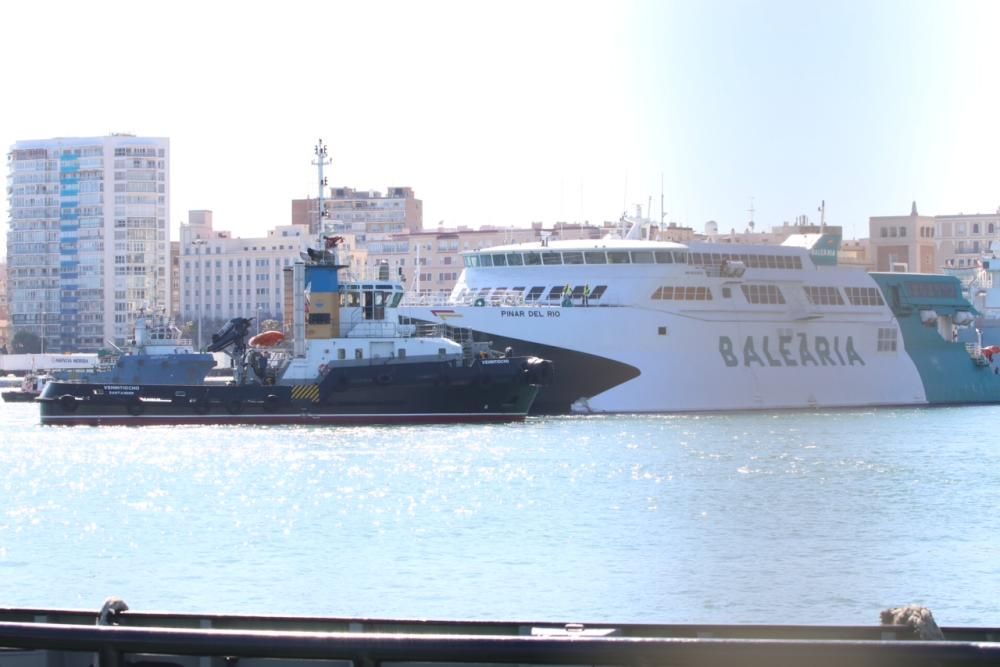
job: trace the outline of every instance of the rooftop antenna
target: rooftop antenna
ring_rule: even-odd
[[[821,206],[817,209],[820,213],[820,232],[821,234],[825,233],[825,200],[821,200]]]
[[[328,212],[324,211],[323,198],[324,189],[327,184],[327,180],[323,173],[324,166],[331,163],[327,158],[327,147],[320,138],[317,144],[314,148],[314,152],[316,159],[311,163],[318,166],[318,186],[319,190],[318,203],[318,213],[317,234],[323,234],[323,218],[328,216]]]
[[[754,217],[755,213],[754,202],[754,198],[752,195],[751,200],[751,204],[749,209],[747,210],[750,214],[750,218],[749,225],[750,230],[753,231],[755,227],[755,222]]]

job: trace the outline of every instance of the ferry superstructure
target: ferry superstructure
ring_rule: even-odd
[[[465,269],[450,296],[440,303],[411,301],[406,314],[418,320],[443,322],[501,347],[508,346],[554,361],[558,378],[536,398],[536,412],[665,412],[994,402],[1000,400],[1000,371],[975,346],[956,342],[956,332],[974,320],[974,309],[962,296],[959,281],[949,276],[906,274],[872,274],[836,263],[839,235],[801,234],[773,246],[732,246],[713,243],[674,243],[637,239],[631,231],[625,238],[542,242],[494,247],[464,254]]]

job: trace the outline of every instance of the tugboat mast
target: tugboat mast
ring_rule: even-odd
[[[324,189],[327,184],[327,180],[323,175],[324,166],[331,163],[327,158],[327,147],[320,138],[317,144],[314,148],[316,159],[311,163],[318,166],[318,217],[316,233],[320,235],[324,232],[323,225],[323,219],[329,216],[324,209]]]

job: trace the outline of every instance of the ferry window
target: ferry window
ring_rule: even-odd
[[[873,306],[883,306],[884,302],[878,289],[867,287],[845,287],[844,290],[851,305]]]
[[[606,254],[602,251],[589,251],[584,253],[585,262],[588,264],[603,264],[607,263]]]
[[[741,288],[748,303],[755,304],[784,304],[785,300],[779,288],[775,285],[743,284]]]
[[[506,255],[504,254],[497,254],[492,256],[493,260],[493,266],[507,266]]]
[[[608,264],[624,264],[629,263],[629,253],[626,251],[608,251]]]
[[[542,263],[545,265],[557,265],[562,263],[561,254],[557,252],[546,252],[542,254]]]
[[[667,250],[668,251],[655,251],[654,253],[655,259],[657,263],[673,263],[672,252]]]
[[[403,292],[397,292],[393,294],[392,301],[390,307],[395,308],[397,307],[403,296]]]
[[[591,292],[589,299],[592,300],[597,300],[603,295],[607,288],[607,285],[597,285]]]
[[[928,298],[945,298],[943,299],[958,298],[957,287],[958,283],[945,282],[941,282],[919,281],[921,282],[909,282],[905,284],[906,292],[911,296]]]
[[[480,255],[480,267],[493,267],[492,257],[491,255]]]
[[[473,255],[464,257],[464,263],[466,267],[478,267],[478,257]]]
[[[583,253],[579,252],[563,252],[563,264],[583,264]]]
[[[397,358],[402,359],[406,358],[406,349],[404,348],[399,348],[397,351]]]
[[[656,289],[650,298],[654,300],[659,300],[663,299],[663,293],[664,287],[661,286]]]
[[[488,295],[492,288],[486,287],[482,288],[480,288],[478,293],[478,297],[483,298],[484,298]]]
[[[584,286],[582,285],[578,285],[573,288],[571,295],[571,298],[579,300],[583,298]]]
[[[658,329],[658,335],[664,336],[667,335],[667,327],[665,326],[659,326]]]
[[[355,359],[362,359],[363,357],[363,350],[360,348],[355,348]]]
[[[844,305],[844,302],[837,287],[827,286],[804,286],[804,290],[809,302],[814,305]]]
[[[522,297],[526,287],[520,286],[518,287],[513,287],[511,291],[511,296],[516,300],[520,300],[520,297]]]
[[[525,298],[525,301],[537,301],[541,296],[544,292],[544,287],[537,286],[531,288]]]
[[[796,256],[794,257],[793,258],[793,268],[796,269],[801,270],[802,268],[802,261],[801,257],[797,256]]]
[[[897,330],[894,328],[878,328],[877,349],[878,352],[895,352],[897,349]]]
[[[523,265],[523,261],[521,253],[507,253],[507,264],[510,266],[519,266]]]
[[[730,287],[723,287],[722,290],[722,294],[723,298],[731,298],[732,294],[731,289]]]
[[[654,263],[654,260],[652,251],[631,251],[631,257],[632,263]]]
[[[545,297],[549,300],[558,300],[562,296],[564,289],[562,286],[558,286],[551,288],[547,297]]]
[[[541,265],[541,259],[539,253],[535,252],[526,252],[523,256],[525,265]]]
[[[681,251],[673,251],[674,263],[688,263],[688,253]]]

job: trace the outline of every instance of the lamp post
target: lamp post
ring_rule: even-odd
[[[258,304],[257,309],[257,334],[260,334],[261,324],[261,317],[263,305]]]

